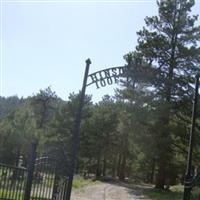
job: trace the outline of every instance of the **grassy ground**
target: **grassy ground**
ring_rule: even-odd
[[[180,186],[179,185],[171,187],[169,191],[165,191],[156,189],[153,189],[145,191],[145,196],[150,199],[155,200],[182,200],[183,196],[183,186]]]
[[[75,189],[81,188],[87,185],[96,183],[99,181],[95,181],[91,179],[84,179],[84,178],[79,176],[75,176],[73,182],[73,188],[77,188]]]
[[[170,188],[170,191],[163,191],[154,189],[146,191],[145,194],[147,197],[153,200],[182,200],[183,198],[183,186],[179,185],[177,185]],[[198,187],[194,187],[191,192],[191,200],[200,199],[200,187],[196,186]]]

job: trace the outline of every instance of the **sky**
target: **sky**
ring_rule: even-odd
[[[93,0],[89,1],[79,0],[70,1],[64,0],[60,1],[34,0],[0,0],[1,24],[1,41],[0,96],[9,96],[16,95],[26,97],[38,93],[40,89],[46,89],[49,85],[54,92],[66,101],[70,93],[77,92],[81,89],[85,67],[85,59],[90,58],[92,62],[90,69],[90,73],[111,67],[122,66],[125,64],[123,57],[126,53],[133,51],[137,43],[137,33],[144,25],[144,17],[157,15],[157,9],[156,0],[146,0],[136,1],[132,0],[112,1]],[[93,102],[100,101],[102,96],[106,94],[113,95],[117,85],[108,86],[97,90],[94,84],[87,88],[86,94],[93,94]],[[200,14],[200,0],[196,0],[196,4],[191,12],[194,14]]]

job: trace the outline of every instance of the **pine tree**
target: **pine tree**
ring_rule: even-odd
[[[157,140],[155,143],[158,152],[156,156],[158,168],[158,173],[156,183],[156,187],[163,188],[166,182],[167,170],[168,167],[172,158],[172,136],[173,132],[170,128],[170,123],[174,115],[183,108],[188,108],[185,104],[185,99],[191,98],[193,90],[192,85],[194,82],[194,76],[200,69],[200,49],[197,44],[200,40],[200,26],[196,26],[195,23],[199,16],[190,16],[191,9],[194,4],[194,0],[162,0],[157,1],[158,9],[158,16],[148,17],[145,18],[146,27],[138,32],[138,44],[136,48],[136,51],[125,56],[129,63],[130,70],[130,75],[134,84],[130,86],[135,89],[135,85],[141,85],[147,92],[142,95],[148,97],[147,100],[151,100],[150,106],[159,117],[157,121],[154,125],[158,127],[155,132]]]

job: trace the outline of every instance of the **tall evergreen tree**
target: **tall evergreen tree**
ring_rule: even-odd
[[[137,83],[151,93],[144,93],[145,96],[150,96],[151,101],[150,105],[153,111],[156,112],[159,117],[155,126],[162,126],[156,129],[158,139],[155,143],[158,150],[157,158],[158,172],[156,183],[156,187],[163,188],[166,181],[167,168],[172,157],[172,129],[170,129],[170,123],[174,115],[180,110],[184,108],[188,108],[185,99],[191,98],[193,90],[191,85],[194,83],[194,76],[200,69],[200,49],[197,44],[200,40],[200,26],[195,26],[198,16],[195,15],[191,16],[190,13],[191,9],[194,4],[194,0],[162,0],[157,1],[158,9],[158,16],[148,17],[145,18],[146,27],[138,32],[138,44],[134,53],[127,54],[125,58],[129,61],[130,71],[130,75],[133,80],[132,88]]]

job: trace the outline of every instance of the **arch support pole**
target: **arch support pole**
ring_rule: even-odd
[[[193,149],[195,137],[195,133],[196,115],[197,111],[198,95],[199,83],[199,79],[200,75],[198,73],[196,76],[195,91],[195,93],[193,103],[192,115],[191,124],[190,138],[189,143],[188,155],[187,166],[186,174],[185,178],[184,187],[184,191],[183,200],[190,200],[191,194],[192,185],[191,184],[193,178],[192,171],[192,163]]]
[[[67,186],[67,190],[65,200],[70,200],[71,195],[72,185],[74,173],[75,168],[76,164],[77,151],[79,142],[80,128],[82,112],[84,105],[85,93],[87,84],[87,80],[89,72],[89,68],[91,63],[90,59],[87,59],[86,61],[86,65],[84,77],[82,88],[80,96],[78,108],[74,125],[72,143],[71,160],[70,171],[69,169],[70,175],[69,173],[69,178]]]

